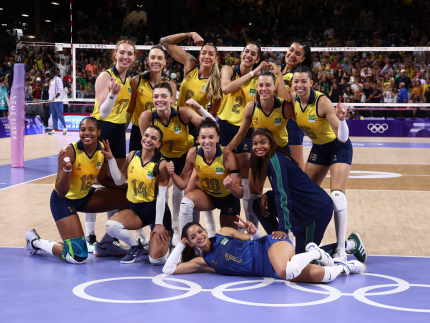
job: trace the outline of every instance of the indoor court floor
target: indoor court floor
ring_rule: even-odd
[[[28,256],[24,249],[24,232],[34,227],[42,238],[61,241],[49,208],[49,200],[58,165],[57,156],[60,149],[69,143],[78,140],[78,133],[70,133],[65,136],[60,134],[53,136],[46,134],[25,136],[25,168],[13,170],[10,166],[10,138],[0,139],[0,322],[86,322],[152,319],[173,322],[218,322],[222,321],[249,322],[265,320],[294,319],[303,321],[336,322],[430,322],[430,138],[351,138],[354,148],[354,158],[346,195],[348,202],[348,233],[355,231],[360,233],[370,256],[366,263],[366,274],[341,277],[329,284],[312,285],[288,283],[270,278],[232,277],[209,274],[166,276],[162,274],[161,268],[150,265],[146,255],[133,264],[124,265],[116,258],[96,258],[91,255],[85,265],[75,266],[47,256]],[[327,229],[323,244],[336,241],[333,221]],[[95,233],[100,236],[104,233],[105,214],[99,214]],[[304,153],[306,161],[312,143],[305,141]],[[329,175],[322,185],[325,190],[329,188]]]

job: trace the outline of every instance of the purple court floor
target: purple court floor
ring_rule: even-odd
[[[96,258],[91,255],[85,265],[72,265],[49,256],[28,256],[23,248],[0,248],[0,291],[1,322],[21,323],[26,322],[157,322],[279,322],[430,322],[430,258],[383,256],[369,256],[366,274],[341,277],[329,284],[310,285],[287,283],[269,278],[231,277],[212,274],[197,274],[170,276],[163,275],[161,269],[150,264],[146,255],[133,264],[120,264],[117,258]]]

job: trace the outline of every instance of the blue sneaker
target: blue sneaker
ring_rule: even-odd
[[[128,251],[127,255],[121,259],[120,263],[134,263],[139,256],[143,255],[144,251],[144,247],[141,243],[139,239],[138,241],[138,245],[132,246],[131,247]]]

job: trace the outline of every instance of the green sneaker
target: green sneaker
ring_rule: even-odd
[[[367,260],[367,252],[360,235],[356,232],[353,232],[348,238],[348,240],[351,239],[355,241],[356,243],[356,248],[350,253],[353,254],[356,258],[357,260],[363,263]]]

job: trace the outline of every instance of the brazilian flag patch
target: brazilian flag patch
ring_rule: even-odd
[[[309,115],[309,122],[311,123],[315,123],[315,116],[313,115]]]
[[[223,168],[221,167],[217,167],[216,170],[216,174],[218,175],[222,175],[223,173]]]
[[[255,96],[256,94],[256,89],[252,89],[252,87],[249,92],[249,95]]]
[[[175,134],[183,133],[182,132],[182,130],[180,126],[175,126],[177,127],[174,127]]]
[[[220,242],[222,245],[226,245],[228,241],[229,241],[227,237],[224,237],[222,241]]]
[[[154,179],[154,176],[152,171],[148,171],[147,176],[145,176],[149,179]]]
[[[282,124],[282,119],[280,118],[275,118],[275,125],[277,126]]]
[[[131,88],[128,88],[128,91],[131,96],[132,93]]]
[[[102,162],[100,161],[101,162],[97,162],[97,167],[95,168],[100,169],[102,166]]]

